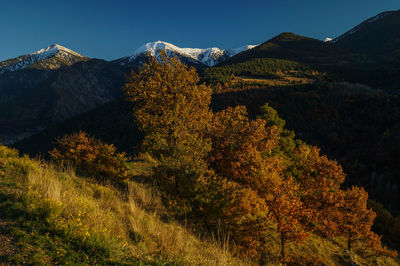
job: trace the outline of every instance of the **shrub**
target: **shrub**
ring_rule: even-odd
[[[87,175],[91,175],[97,178],[105,178],[117,181],[122,181],[128,177],[128,170],[125,164],[127,160],[125,153],[117,153],[114,145],[110,144],[106,144],[99,140],[89,136],[84,132],[79,132],[57,139],[55,148],[49,152],[49,153],[53,160],[63,165],[68,164],[74,165],[81,174]]]
[[[18,157],[19,153],[17,150],[6,147],[7,146],[0,145],[0,158],[6,159],[9,158],[14,158]]]

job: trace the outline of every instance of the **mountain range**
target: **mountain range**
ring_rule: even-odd
[[[238,48],[232,49],[228,49],[224,50],[216,47],[203,49],[197,48],[181,48],[169,43],[161,41],[146,43],[135,51],[132,55],[115,60],[114,62],[124,66],[135,66],[139,63],[143,62],[144,57],[147,55],[158,57],[161,50],[164,50],[168,56],[177,56],[184,62],[190,65],[193,65],[200,68],[213,66],[224,61],[233,56],[239,53],[256,47],[256,45],[246,45]]]
[[[196,48],[180,48],[169,43],[159,41],[152,43],[148,43],[139,48],[131,55],[109,62],[98,59],[91,59],[65,47],[55,44],[30,54],[0,62],[0,142],[9,143],[30,135],[47,127],[58,123],[70,117],[89,110],[109,101],[122,96],[120,88],[125,80],[124,76],[128,73],[130,69],[135,69],[146,61],[147,56],[158,56],[161,49],[165,50],[169,56],[175,55],[179,57],[182,61],[199,69],[221,62],[238,53],[254,47],[249,45],[234,49],[225,50],[217,48],[200,49]]]
[[[203,48],[181,48],[169,43],[160,41],[145,44],[137,49],[132,54],[109,62],[101,59],[91,59],[67,48],[55,44],[30,54],[0,62],[0,143],[12,143],[49,127],[60,123],[66,119],[90,110],[122,96],[120,88],[125,80],[125,75],[145,62],[148,55],[158,57],[160,50],[165,50],[169,56],[176,55],[185,63],[195,67],[202,73],[212,73],[223,72],[228,82],[232,75],[239,77],[257,76],[263,78],[279,77],[283,72],[288,80],[295,78],[305,78],[309,81],[315,79],[315,73],[321,73],[330,80],[355,82],[378,88],[395,89],[399,88],[400,59],[396,56],[400,48],[398,27],[400,22],[400,11],[393,11],[380,14],[362,23],[341,36],[330,41],[322,41],[292,33],[283,33],[259,45],[247,45],[235,49]]]

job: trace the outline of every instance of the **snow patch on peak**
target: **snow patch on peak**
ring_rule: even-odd
[[[139,56],[145,54],[153,56],[158,58],[160,50],[164,50],[168,56],[176,55],[185,57],[190,59],[196,62],[200,62],[208,66],[212,66],[219,63],[219,59],[224,58],[226,59],[238,53],[255,47],[255,45],[248,45],[244,46],[234,49],[230,49],[226,50],[215,47],[207,48],[204,49],[200,48],[181,48],[170,43],[162,41],[153,42],[147,43],[138,48],[132,55],[128,57],[128,64],[134,60]]]
[[[228,49],[229,52],[231,56],[233,56],[241,52],[252,49],[258,45],[244,45],[246,46],[237,47],[239,48]]]
[[[129,61],[130,62],[140,55],[146,54],[148,55],[155,56],[157,59],[160,51],[163,50],[167,53],[168,56],[175,55],[173,54],[182,56],[187,57],[193,60],[202,62],[202,63],[210,66],[214,64],[214,59],[218,58],[219,56],[223,55],[224,51],[216,47],[204,49],[196,48],[181,48],[174,45],[170,43],[162,41],[153,42],[147,43],[143,45],[139,48],[130,56]]]
[[[325,38],[324,42],[330,42],[334,39],[328,37],[326,38]]]
[[[45,59],[53,56],[60,52],[69,54],[80,57],[84,57],[84,56],[74,51],[62,46],[57,44],[53,44],[53,45],[47,47],[39,50],[33,53],[29,54],[30,55],[40,55],[41,58]]]
[[[69,64],[85,59],[86,57],[78,53],[67,48],[57,44],[52,45],[29,54],[20,56],[16,58],[7,60],[0,63],[0,74],[3,74],[5,72],[10,72],[20,70],[28,67],[42,60],[50,59],[54,59],[52,64],[42,64],[43,66],[48,68],[53,69],[57,68],[66,63]],[[61,58],[62,60],[57,62],[57,59]]]

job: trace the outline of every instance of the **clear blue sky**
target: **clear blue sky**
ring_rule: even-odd
[[[400,9],[400,0],[265,0],[195,1],[155,0],[151,1],[121,0],[69,0],[65,1],[27,0],[5,0],[0,2],[0,61],[20,55],[29,53],[55,43],[65,46],[90,57],[114,59],[130,54],[143,43],[160,40],[167,41],[181,47],[194,47],[203,48],[216,46],[222,48],[238,47],[247,44],[255,44],[263,42],[282,32],[287,31],[320,39],[338,36],[364,20],[383,11]]]

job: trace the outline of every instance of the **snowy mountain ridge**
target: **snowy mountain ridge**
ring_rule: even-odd
[[[120,60],[120,64],[124,65],[129,63],[133,61],[138,57],[144,55],[150,55],[159,58],[159,54],[161,50],[164,50],[168,56],[176,55],[185,57],[192,60],[194,62],[200,62],[205,65],[209,66],[213,66],[221,61],[221,59],[226,59],[239,53],[246,50],[254,48],[257,45],[246,45],[238,48],[232,49],[226,49],[226,50],[215,47],[202,49],[200,48],[181,48],[170,43],[162,41],[156,41],[147,43],[138,48],[133,54],[129,56],[124,58],[126,60]]]
[[[76,62],[84,60],[88,58],[80,54],[65,47],[61,46],[57,44],[52,45],[29,54],[20,56],[16,58],[5,60],[7,61],[0,62],[0,74],[7,72],[11,72],[21,70],[29,67],[37,63],[37,67],[40,68],[56,69],[63,65],[71,65]]]

